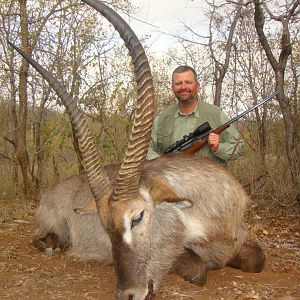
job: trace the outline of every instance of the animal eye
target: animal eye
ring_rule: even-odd
[[[135,219],[132,219],[132,221],[131,228],[139,224],[142,220],[144,215],[144,211],[142,211],[139,216]]]

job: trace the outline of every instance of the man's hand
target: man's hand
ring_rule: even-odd
[[[214,133],[210,133],[208,139],[208,143],[212,151],[215,152],[219,149],[218,148],[220,141],[219,135]]]

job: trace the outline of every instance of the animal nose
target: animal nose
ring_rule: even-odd
[[[117,293],[117,297],[115,297],[119,300],[150,300],[153,298],[148,298],[148,289],[142,289],[134,288],[136,289],[123,290],[125,291],[119,290]]]
[[[127,290],[118,289],[116,297],[119,300],[150,300],[154,299],[155,295],[153,279],[148,281],[148,286],[137,288],[138,287],[134,288],[126,289]]]

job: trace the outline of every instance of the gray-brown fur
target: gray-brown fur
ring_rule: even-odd
[[[67,245],[71,245],[71,254],[83,260],[96,260],[106,264],[112,263],[111,245],[109,239],[102,226],[99,217],[97,213],[82,215],[74,212],[72,209],[85,206],[93,197],[88,182],[87,174],[80,174],[69,178],[51,187],[41,198],[39,207],[36,213],[36,220],[37,228],[34,239],[34,245],[41,250],[45,250],[36,246],[40,244],[39,241],[45,239],[49,233],[54,233],[58,236],[60,243],[60,247],[63,248]],[[118,170],[118,165],[113,165],[105,169],[109,177],[114,179]]]
[[[134,250],[124,251],[124,246],[114,252],[118,282],[125,285],[118,288],[124,290],[127,285],[140,285],[136,278],[142,281],[154,280],[154,289],[157,290],[159,283],[167,272],[174,270],[186,279],[197,284],[204,284],[207,270],[218,268],[228,265],[250,272],[258,272],[262,270],[264,263],[264,255],[260,247],[249,236],[244,219],[244,215],[249,199],[240,184],[222,167],[208,160],[181,155],[163,157],[147,163],[142,173],[141,184],[146,190],[150,188],[153,178],[157,176],[163,177],[181,198],[191,200],[192,205],[181,203],[174,203],[162,202],[154,207],[151,222],[146,235],[137,244],[133,245]],[[55,186],[46,193],[42,199],[36,216],[38,225],[37,238],[42,238],[50,232],[55,233],[59,236],[61,243],[71,243],[71,252],[82,260],[93,259],[106,263],[112,262],[111,243],[101,224],[97,214],[86,214],[82,215],[74,213],[73,209],[87,204],[92,198],[85,174],[74,176]],[[122,265],[127,259],[132,260],[128,269],[128,264]],[[197,225],[203,232],[197,233]],[[190,222],[194,220],[188,227],[186,222]],[[109,176],[114,177],[115,171]],[[129,274],[134,276],[131,281]]]

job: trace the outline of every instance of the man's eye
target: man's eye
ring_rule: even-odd
[[[131,228],[135,226],[140,223],[143,219],[144,213],[144,211],[142,211],[138,217],[138,218],[132,220]]]

